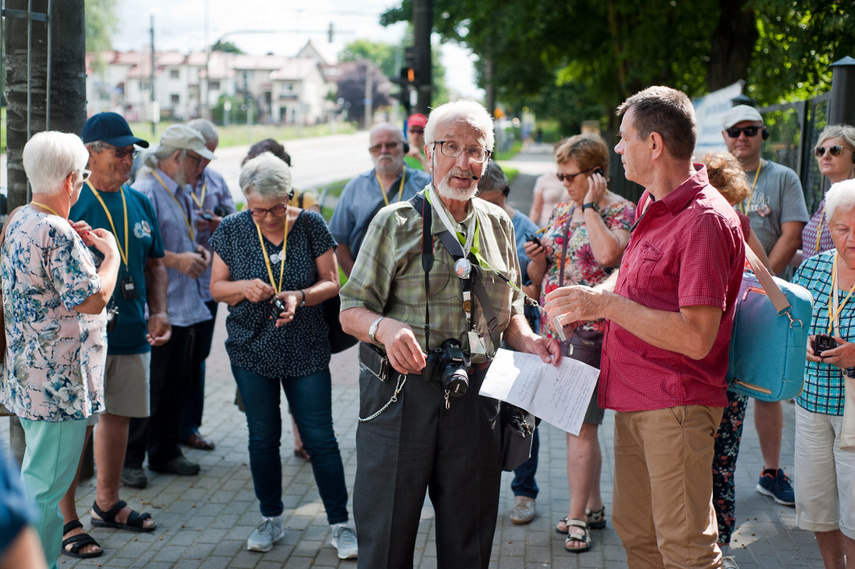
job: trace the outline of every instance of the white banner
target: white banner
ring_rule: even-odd
[[[695,161],[699,162],[706,153],[726,150],[722,134],[722,117],[733,106],[732,99],[742,94],[743,83],[740,81],[727,87],[693,100],[697,122],[698,137],[695,152]]]

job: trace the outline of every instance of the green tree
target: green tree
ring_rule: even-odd
[[[397,77],[398,73],[396,69],[396,46],[380,42],[376,42],[365,39],[360,39],[347,44],[343,50],[337,55],[340,62],[349,62],[365,60],[372,62],[388,77]]]
[[[100,52],[112,49],[112,34],[118,31],[117,0],[85,0],[85,33],[86,51],[91,52]]]
[[[237,45],[230,41],[219,39],[212,47],[212,51],[219,51],[228,53],[241,54],[246,53],[237,46]]]

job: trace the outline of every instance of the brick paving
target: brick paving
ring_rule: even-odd
[[[95,528],[90,531],[106,550],[103,556],[89,561],[60,556],[60,569],[89,567],[171,569],[267,569],[354,568],[354,561],[340,561],[329,541],[331,534],[308,463],[292,455],[290,420],[283,404],[282,461],[286,536],[267,553],[246,552],[245,541],[260,520],[248,464],[247,431],[243,416],[234,404],[234,383],[223,346],[225,311],[221,309],[208,368],[204,434],[218,443],[215,451],[187,450],[187,457],[202,464],[200,476],[184,477],[147,472],[150,486],[142,490],[122,489],[122,496],[134,509],[151,511],[159,527],[154,533],[140,534]],[[513,505],[509,473],[504,474],[499,521],[494,542],[491,567],[496,569],[561,568],[626,568],[625,554],[609,518],[605,530],[593,530],[593,548],[582,555],[563,551],[563,537],[553,530],[554,523],[566,514],[569,496],[566,477],[566,450],[564,433],[546,423],[542,424],[538,480],[537,518],[529,525],[515,527],[506,517]],[[762,462],[750,404],[737,469],[737,530],[732,541],[740,568],[822,568],[819,552],[812,534],[795,528],[795,511],[758,494],[754,489]],[[334,421],[350,490],[356,469],[355,437],[358,395],[356,349],[332,357]],[[512,186],[512,204],[527,212],[534,176],[552,169],[550,146],[531,149],[514,160],[522,175]],[[425,501],[414,564],[419,569],[436,568],[432,507]],[[612,441],[613,413],[608,411],[600,435],[604,460],[601,485],[608,515],[611,511],[613,454]],[[785,424],[782,464],[786,471],[793,472],[793,403],[784,403]],[[85,528],[90,528],[88,510],[94,499],[94,481],[86,481],[78,490],[78,510]],[[2,421],[2,438],[6,440],[7,421]]]

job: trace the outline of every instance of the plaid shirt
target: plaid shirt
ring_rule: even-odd
[[[424,287],[425,277],[421,262],[422,216],[407,202],[390,205],[382,209],[371,223],[349,280],[341,290],[342,310],[361,307],[410,325],[422,349],[426,351],[424,329],[425,304],[428,298]],[[436,349],[445,339],[456,338],[466,350],[469,346],[467,321],[462,307],[463,281],[454,273],[454,260],[437,237],[445,228],[435,210],[431,207],[434,263],[430,276],[430,349]],[[519,267],[511,221],[502,209],[478,198],[474,198],[466,218],[454,228],[462,233],[477,218],[479,229],[479,254],[495,269],[520,286]],[[512,316],[523,313],[523,297],[498,276],[485,270],[482,277],[501,331],[507,327]],[[473,292],[474,318],[476,329],[485,340],[488,354],[492,357],[497,347],[492,344],[483,313]],[[484,356],[472,355],[473,363],[485,362]],[[433,204],[443,203],[432,193]]]
[[[841,371],[836,365],[806,361],[804,389],[795,401],[809,412],[841,416],[844,408],[844,382]],[[813,296],[814,302],[810,330],[811,335],[828,333],[829,320],[828,309],[832,285],[832,268],[836,249],[832,249],[805,260],[795,274],[793,282],[807,288]],[[839,315],[840,337],[848,341],[855,341],[855,301],[850,298]],[[840,303],[845,298],[847,291],[839,291],[838,297]],[[838,335],[835,330],[832,335]]]

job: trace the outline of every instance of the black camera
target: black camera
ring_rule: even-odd
[[[817,334],[814,339],[813,349],[815,355],[821,357],[820,354],[825,351],[834,349],[838,345],[831,335]]]
[[[210,212],[206,211],[201,211],[199,215],[202,219],[206,221],[210,221],[213,219],[213,215]]]
[[[111,302],[107,309],[106,314],[106,330],[108,333],[112,332],[115,328],[118,316],[119,310],[115,305]]]
[[[225,206],[221,205],[218,205],[214,207],[214,214],[219,217],[224,217],[228,216],[230,212],[229,211]]]
[[[542,246],[542,243],[538,237],[534,234],[530,234],[526,237],[526,241],[534,243],[539,246]]]
[[[428,381],[439,379],[443,389],[448,390],[450,395],[456,397],[464,395],[468,391],[469,381],[467,370],[470,364],[469,356],[463,351],[460,342],[454,339],[447,339],[442,343],[440,348],[434,350],[426,357],[426,365],[423,371],[424,378]]]
[[[271,310],[271,314],[274,320],[278,320],[282,312],[287,312],[287,306],[285,301],[275,296],[272,301]]]

